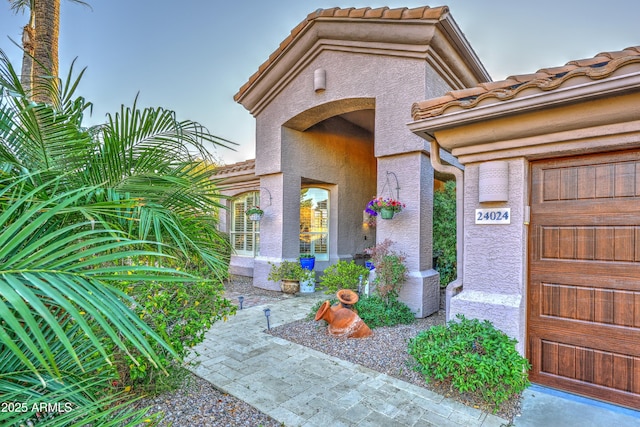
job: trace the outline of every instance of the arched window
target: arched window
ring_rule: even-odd
[[[252,221],[246,216],[245,211],[250,207],[259,205],[259,192],[250,192],[239,196],[232,201],[231,212],[231,227],[230,236],[231,242],[237,254],[247,256],[256,256],[259,252],[259,221]]]
[[[329,250],[328,246],[329,236],[329,191],[321,188],[301,188],[300,207],[300,253],[303,254],[309,253],[315,255],[316,260],[325,261],[329,260]]]

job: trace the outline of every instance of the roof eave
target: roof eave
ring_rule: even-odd
[[[407,126],[415,134],[427,140],[432,140],[437,132],[461,127],[472,124],[526,113],[544,109],[553,108],[599,98],[608,97],[640,91],[640,72],[633,73],[556,89],[552,91],[536,93],[531,95],[498,101],[485,105],[477,105],[467,110],[462,110],[410,122]],[[442,140],[441,145],[448,152],[454,148]]]
[[[449,12],[439,21],[439,24],[448,36],[452,43],[461,55],[477,77],[478,81],[485,82],[492,81],[492,78],[480,60],[478,56]]]

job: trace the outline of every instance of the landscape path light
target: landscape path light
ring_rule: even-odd
[[[269,331],[270,329],[270,323],[269,318],[271,313],[270,308],[266,308],[262,311],[264,311],[265,316],[267,320],[267,327]]]

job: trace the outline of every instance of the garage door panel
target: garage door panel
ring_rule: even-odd
[[[530,262],[530,269],[538,269],[531,279],[551,283],[556,283],[575,284],[593,286],[599,286],[610,289],[631,290],[640,290],[640,267],[637,263],[613,262],[595,262],[587,263],[577,260],[563,260],[543,259],[537,262]]]
[[[638,346],[638,335],[633,333],[633,327],[622,326],[597,322],[543,315],[537,322],[532,322],[531,326],[540,329],[537,333],[529,338],[561,344],[586,348],[633,357],[640,357],[640,350]],[[571,334],[566,334],[569,329]],[[615,340],[615,345],[610,344]]]
[[[637,305],[640,300],[640,291],[632,291],[621,289],[609,289],[594,285],[590,286],[582,283],[577,285],[539,282],[531,292],[532,302],[536,302],[536,307],[532,309],[535,314],[541,316],[549,316],[561,319],[576,319],[590,322],[632,327],[636,328],[640,327],[640,310]],[[640,340],[640,329],[637,333]]]
[[[640,150],[626,152],[585,156],[532,163],[528,314],[528,352],[532,365],[531,377],[532,381],[640,409]]]
[[[610,261],[637,262],[640,251],[640,227],[627,225],[621,226],[613,225],[605,226],[593,225],[571,226],[540,225],[536,227],[535,231],[538,235],[537,243],[539,248],[538,252],[542,259],[586,260],[593,261]]]
[[[604,386],[627,392],[637,392],[637,385],[634,381],[640,371],[640,357],[617,352],[599,350],[588,346],[574,345],[555,341],[551,339],[539,339],[536,346],[540,348],[541,360],[541,368],[538,374],[547,374]]]
[[[610,389],[603,391],[605,396],[612,392],[622,392],[626,394],[638,393],[639,388],[636,380],[640,374],[640,357],[599,350],[582,346],[573,346],[569,344],[555,342],[551,340],[542,339],[533,345],[538,348],[541,356],[541,368],[531,380],[543,378],[557,384],[565,382],[569,384],[571,389],[575,386],[582,385],[581,390],[586,386],[598,386]],[[639,400],[640,396],[627,396]]]
[[[581,158],[565,159],[544,163],[540,168],[540,172],[532,182],[538,192],[536,199],[542,202],[549,201],[600,198],[608,198],[631,197],[640,195],[640,154],[636,152],[629,152],[622,154],[586,156]]]
[[[631,222],[637,213],[638,201],[637,197],[629,198],[609,200],[590,200],[578,202],[549,202],[542,204],[532,205],[531,210],[541,212],[542,216],[539,218],[540,224],[549,225],[555,225],[566,224],[568,220],[572,222],[569,225],[586,225],[609,224],[611,220],[615,225],[631,225]]]

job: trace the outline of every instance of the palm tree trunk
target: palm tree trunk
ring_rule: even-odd
[[[23,28],[22,44],[23,46],[23,59],[20,79],[23,89],[26,94],[30,94],[33,75],[33,57],[35,53],[34,50],[34,30],[33,26],[34,20],[34,15],[32,10],[31,13],[30,23]]]
[[[36,102],[51,102],[51,95],[50,84],[56,84],[55,80],[46,79],[42,79],[49,76],[58,77],[58,45],[60,18],[60,0],[33,0],[33,8],[35,20],[34,51],[33,77],[32,82],[34,91],[33,98]]]

